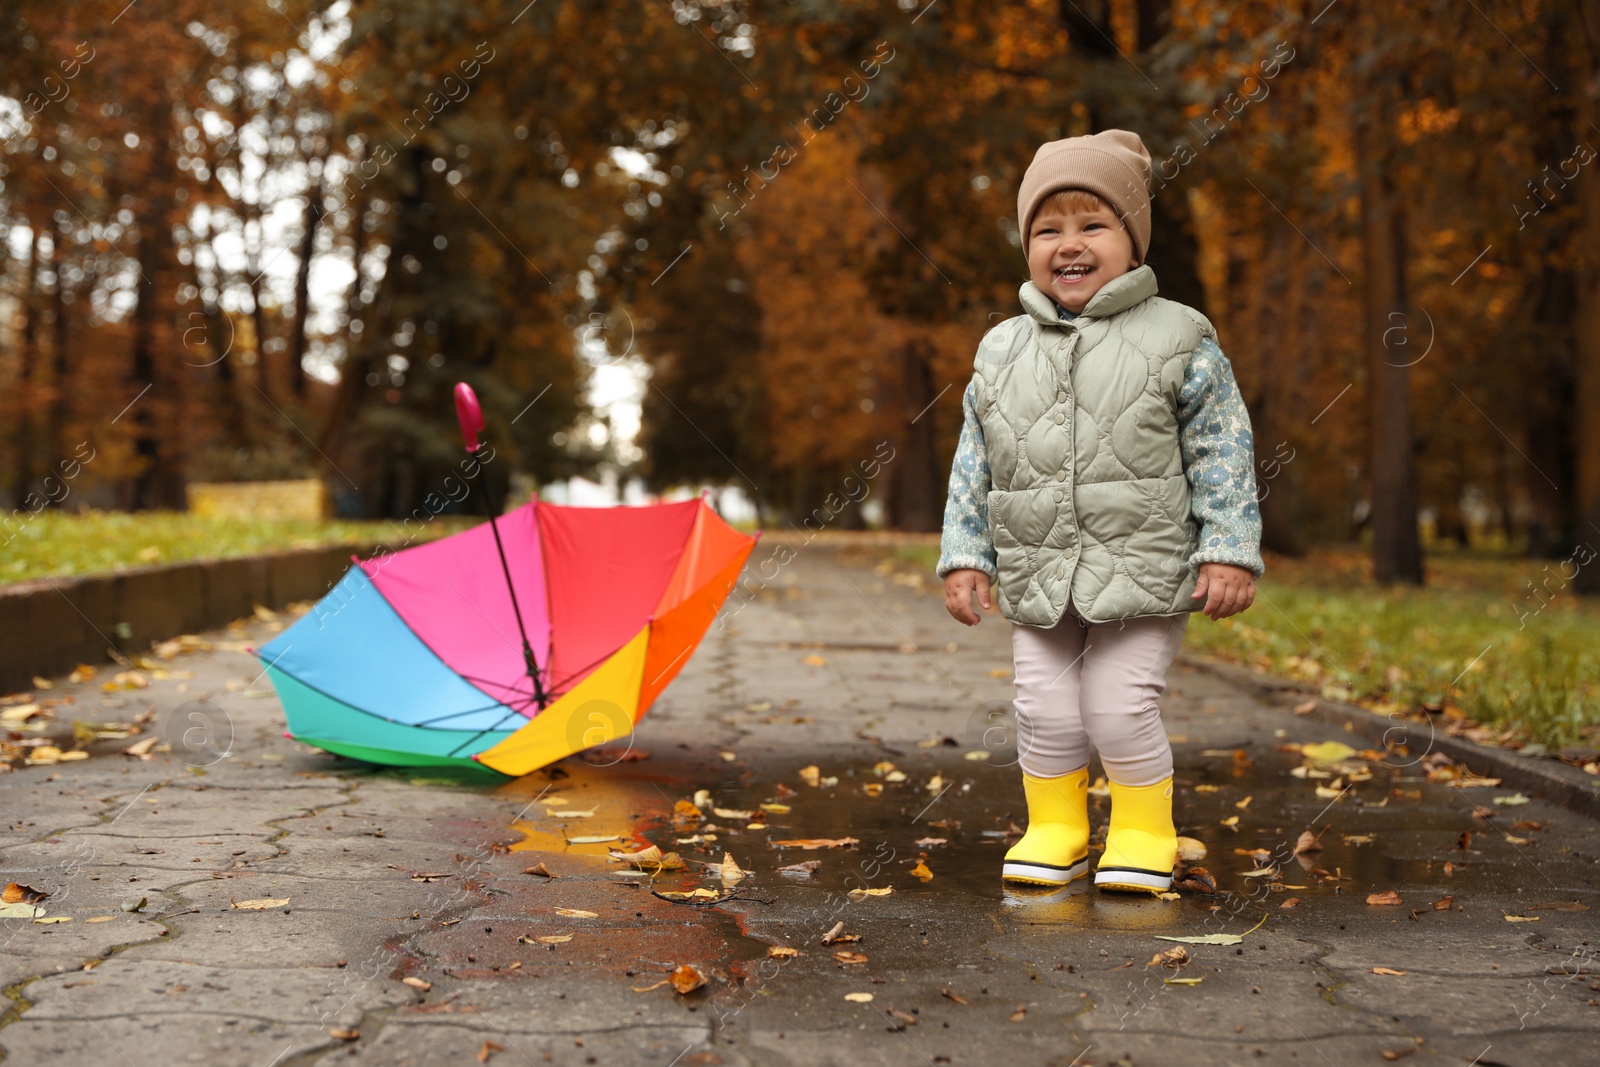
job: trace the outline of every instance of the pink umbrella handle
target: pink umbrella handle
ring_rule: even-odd
[[[476,453],[481,446],[477,436],[484,430],[484,421],[481,407],[475,393],[469,384],[462,382],[457,384],[454,392],[456,411],[466,450],[470,453]]]

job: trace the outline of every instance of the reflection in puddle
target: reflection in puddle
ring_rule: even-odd
[[[773,914],[825,907],[855,889],[891,887],[893,906],[950,916],[994,915],[1027,926],[1072,926],[1111,931],[1157,932],[1256,917],[1264,908],[1286,918],[1328,918],[1327,912],[1374,914],[1365,902],[1368,892],[1406,888],[1405,906],[1425,908],[1445,894],[1493,893],[1521,860],[1486,821],[1473,818],[1474,805],[1491,798],[1421,781],[1416,770],[1372,766],[1372,775],[1334,800],[1316,794],[1315,783],[1289,775],[1299,758],[1270,749],[1241,760],[1235,752],[1179,745],[1175,818],[1181,834],[1202,841],[1208,853],[1199,862],[1215,880],[1219,896],[1184,893],[1176,901],[1098,892],[1086,878],[1060,890],[1029,890],[1000,882],[1001,857],[1027,819],[1017,770],[963,760],[948,752],[896,753],[893,764],[862,759],[854,766],[823,762],[820,787],[804,784],[802,756],[762,762],[771,775],[665,758],[596,768],[576,760],[497,788],[498,795],[526,796],[529,804],[514,826],[525,836],[511,850],[582,857],[597,875],[618,875],[624,866],[606,858],[610,848],[633,850],[650,844],[681,854],[687,868],[650,878],[652,889],[682,891],[719,885],[715,868],[729,853],[751,876],[739,890],[774,902]],[[673,804],[708,788],[714,808],[763,813],[747,819],[705,813],[700,821],[673,820]],[[1090,797],[1097,857],[1109,812],[1108,798]],[[849,848],[774,847],[774,841],[855,838]],[[1294,856],[1295,844],[1307,828],[1320,835],[1321,850]],[[778,868],[812,860],[821,861],[810,875],[779,874]],[[1277,878],[1245,877],[1259,861],[1278,867]],[[919,861],[934,873],[926,883],[910,875]],[[730,912],[751,910],[746,903],[727,905]],[[1544,864],[1568,858],[1539,854]]]

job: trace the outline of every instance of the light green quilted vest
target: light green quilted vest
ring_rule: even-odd
[[[1178,397],[1191,353],[1214,328],[1200,312],[1157,296],[1156,276],[1148,266],[1142,266],[1105,284],[1076,318],[1061,320],[1050,297],[1029,280],[1018,292],[1026,312],[994,327],[984,337],[975,360],[976,408],[982,425],[993,487],[987,501],[999,572],[998,601],[1003,616],[1021,624],[1050,628],[1059,622],[1069,601],[1090,622],[1190,612],[1197,575],[1188,562],[1199,541],[1179,446]]]

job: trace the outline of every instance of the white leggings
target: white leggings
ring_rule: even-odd
[[[1052,629],[1012,624],[1019,759],[1023,771],[1035,777],[1056,777],[1083,769],[1089,762],[1091,746],[1098,751],[1108,777],[1121,785],[1138,786],[1156,783],[1171,775],[1174,761],[1156,702],[1166,688],[1166,674],[1177,653],[1189,615],[1141,617],[1101,624],[1086,623],[1070,603],[1059,624]]]

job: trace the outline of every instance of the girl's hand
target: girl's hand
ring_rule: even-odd
[[[977,625],[982,619],[971,607],[972,597],[975,591],[982,607],[987,611],[991,606],[989,578],[984,571],[973,569],[958,569],[948,573],[945,578],[945,602],[947,610],[953,618],[967,626]]]
[[[1248,608],[1253,602],[1255,590],[1253,573],[1245,568],[1225,563],[1207,562],[1200,565],[1197,585],[1192,597],[1206,597],[1205,606],[1201,609],[1204,614],[1216,620],[1236,614]]]

